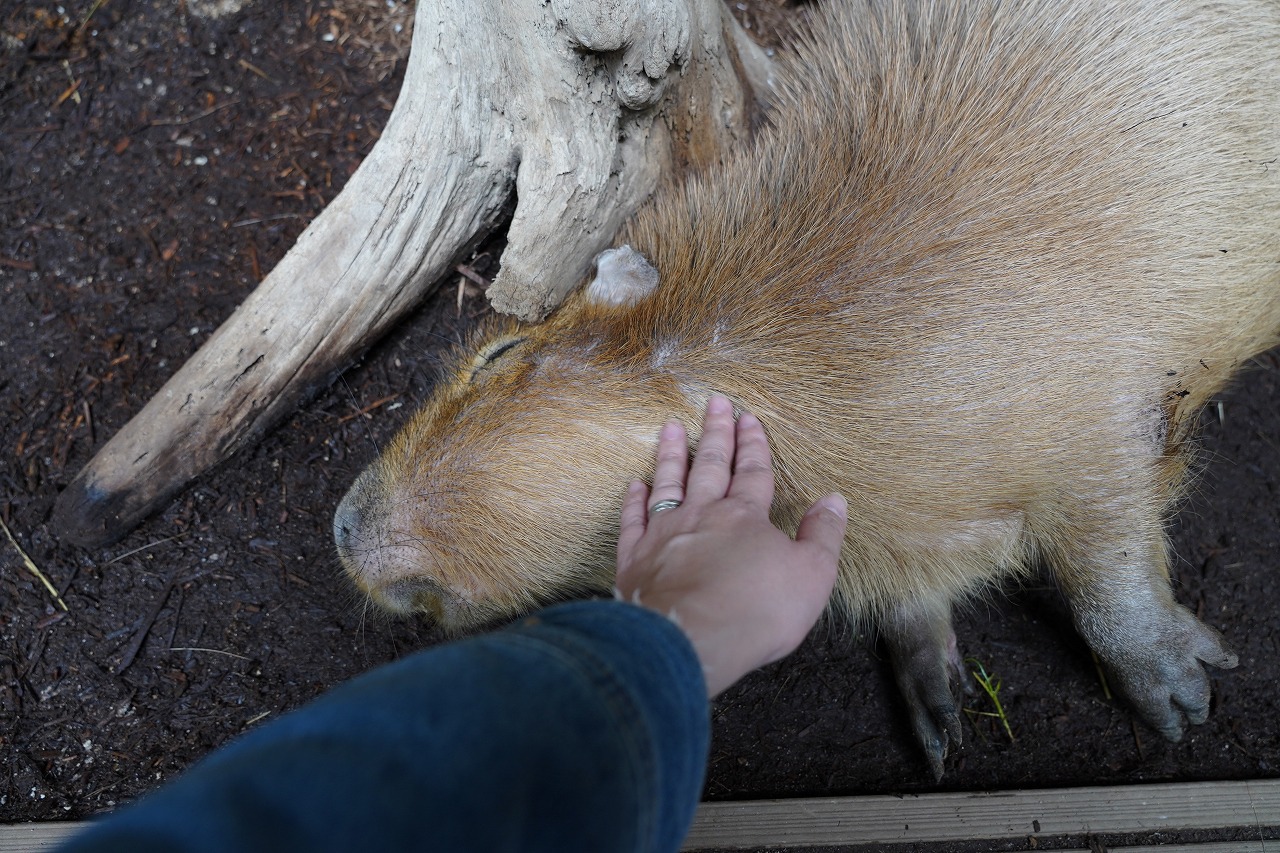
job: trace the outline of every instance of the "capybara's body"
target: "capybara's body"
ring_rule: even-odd
[[[708,394],[720,391],[762,419],[774,445],[778,483],[775,518],[788,528],[817,496],[839,489],[851,507],[836,607],[884,626],[925,743],[954,722],[945,689],[950,602],[1040,560],[1055,573],[1083,634],[1146,717],[1171,737],[1208,709],[1202,661],[1229,666],[1235,660],[1217,636],[1171,599],[1163,524],[1182,491],[1191,437],[1200,409],[1250,357],[1280,341],[1280,7],[1273,3],[1086,2],[828,3],[780,75],[782,91],[757,144],[718,170],[661,193],[618,240],[633,247],[540,327],[494,322],[459,369],[354,486],[334,522],[341,556],[358,585],[392,609],[425,611],[455,629],[514,614],[555,596],[610,587],[618,508],[629,479],[647,473],[660,424],[675,415],[694,428]]]

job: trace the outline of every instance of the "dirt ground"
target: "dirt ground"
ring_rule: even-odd
[[[89,458],[214,330],[341,187],[377,137],[399,89],[413,11],[399,0],[279,0],[216,19],[200,18],[180,0],[116,0],[55,5],[0,0],[0,364],[0,516],[17,543],[0,536],[0,822],[81,818],[131,799],[245,730],[295,707],[337,682],[437,640],[429,624],[389,619],[367,609],[340,575],[330,540],[330,515],[350,482],[429,389],[442,350],[484,310],[483,299],[449,281],[440,295],[255,447],[214,471],[114,547],[91,552],[60,544],[48,522],[55,497]],[[1223,631],[1241,655],[1239,670],[1215,674],[1214,714],[1179,744],[1167,744],[1106,695],[1086,648],[1073,634],[1061,599],[1047,584],[999,591],[957,621],[962,648],[997,678],[1012,737],[993,719],[991,702],[975,694],[965,744],[936,785],[914,748],[882,654],[871,639],[834,626],[817,633],[795,657],[750,677],[718,701],[706,794],[713,799],[1264,778],[1280,776],[1277,645],[1280,632],[1280,357],[1271,352],[1204,419],[1205,478],[1183,513],[1173,520],[1177,597]],[[65,611],[25,564],[18,547],[59,591]],[[739,13],[757,25],[772,16],[757,3]],[[475,263],[492,270],[496,247]]]

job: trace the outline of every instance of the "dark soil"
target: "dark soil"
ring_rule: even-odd
[[[0,0],[0,449],[0,519],[67,603],[61,610],[7,539],[0,535],[0,821],[78,819],[129,800],[250,727],[299,705],[339,681],[436,640],[428,624],[388,619],[367,609],[339,573],[329,534],[330,515],[349,483],[430,387],[442,350],[484,310],[482,298],[449,280],[437,298],[257,446],[224,464],[110,550],[89,552],[60,544],[48,522],[57,493],[223,320],[339,189],[374,142],[395,98],[407,50],[411,11],[395,0],[277,0],[219,20],[201,19],[167,0],[72,0],[63,15],[52,6]],[[1060,597],[1047,585],[1000,591],[958,619],[962,648],[998,679],[1013,739],[991,716],[991,702],[975,694],[965,744],[936,785],[915,750],[883,656],[870,640],[835,626],[819,633],[795,657],[750,677],[717,702],[707,796],[715,799],[1259,778],[1280,776],[1277,645],[1280,621],[1280,358],[1271,352],[1205,417],[1205,477],[1185,511],[1173,523],[1177,597],[1222,631],[1241,654],[1239,670],[1215,674],[1215,713],[1180,744],[1167,744],[1106,694],[1085,646],[1073,635]],[[771,18],[759,2],[744,14]]]

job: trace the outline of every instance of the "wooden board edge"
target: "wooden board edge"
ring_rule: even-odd
[[[52,850],[64,840],[88,825],[88,821],[69,821],[65,822],[50,822],[7,824],[0,825],[0,853],[39,853]]]
[[[736,849],[903,844],[957,841],[1033,839],[1037,837],[1113,834],[1280,827],[1280,779],[1193,783],[1178,783],[1038,790],[792,799],[702,804],[683,850]],[[1270,844],[1280,853],[1280,841]]]
[[[1280,828],[1280,780],[1236,781],[986,792],[955,792],[901,796],[885,795],[703,803],[682,850],[744,849],[990,840],[1060,836],[1255,828],[1259,830]],[[0,853],[39,853],[51,850],[88,822],[85,821],[0,824]],[[1253,841],[1163,845],[1157,849],[1163,853],[1280,853],[1280,841],[1260,839]],[[1130,853],[1156,853],[1156,847],[1112,848]]]

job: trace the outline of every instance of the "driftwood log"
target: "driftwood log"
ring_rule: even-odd
[[[746,136],[753,95],[768,87],[769,62],[717,0],[440,0],[421,0],[415,14],[415,30],[404,83],[383,135],[339,196],[314,220],[275,269],[141,411],[101,449],[58,499],[53,524],[66,540],[92,548],[115,541],[204,471],[253,441],[334,376],[426,295],[493,227],[516,197],[500,274],[488,292],[495,309],[529,320],[540,320],[578,283],[624,219],[647,197],[665,172],[711,162]]]

